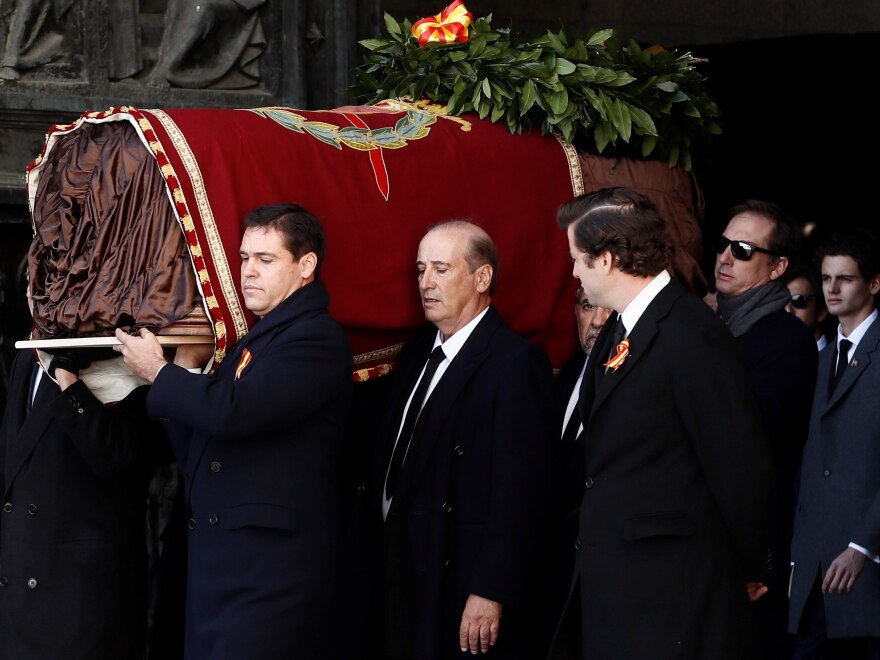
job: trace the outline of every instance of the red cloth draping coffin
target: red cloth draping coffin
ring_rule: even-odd
[[[576,343],[572,305],[573,281],[565,236],[554,221],[557,206],[582,190],[581,172],[574,149],[551,137],[529,134],[512,136],[501,126],[470,116],[451,118],[396,102],[385,105],[318,111],[272,108],[245,110],[144,110],[125,107],[84,115],[72,125],[52,127],[43,153],[28,169],[28,190],[32,208],[42,165],[58,137],[92,122],[131,121],[161,171],[186,238],[217,342],[217,363],[256,320],[243,306],[238,287],[241,219],[248,211],[265,204],[295,201],[319,217],[327,234],[327,254],[322,275],[332,300],[330,312],[346,329],[355,354],[356,380],[388,371],[400,347],[424,321],[417,293],[415,259],[418,243],[428,227],[446,219],[469,217],[487,230],[496,242],[500,257],[499,280],[494,302],[510,327],[545,348],[557,368],[571,355]]]

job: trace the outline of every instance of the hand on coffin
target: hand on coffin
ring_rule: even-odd
[[[214,347],[210,344],[185,344],[177,347],[174,357],[174,364],[187,369],[202,369],[208,362],[214,354]]]
[[[55,378],[56,369],[62,369],[74,375],[78,375],[80,371],[88,367],[94,362],[114,358],[117,354],[112,348],[104,347],[83,347],[79,348],[58,349],[48,350],[53,356],[48,368],[48,372],[51,377]]]
[[[159,370],[167,363],[163,356],[163,350],[155,335],[145,328],[140,328],[138,336],[129,335],[117,328],[115,332],[116,338],[120,341],[120,345],[113,347],[115,351],[122,353],[126,366],[135,374],[151,383],[155,380]]]

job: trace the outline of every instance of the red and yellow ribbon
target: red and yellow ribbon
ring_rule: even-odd
[[[630,342],[628,338],[626,338],[617,345],[617,354],[607,362],[602,365],[615,371],[622,365],[629,353]]]
[[[432,42],[444,44],[468,41],[468,27],[474,18],[464,5],[461,0],[455,0],[437,15],[426,17],[413,24],[412,29],[412,34],[418,41],[421,48]]]
[[[235,380],[239,379],[243,371],[248,365],[251,361],[252,355],[249,350],[250,349],[245,348],[243,352],[239,363],[236,369],[235,374]]]

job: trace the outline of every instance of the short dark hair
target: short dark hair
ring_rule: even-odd
[[[289,203],[266,205],[253,210],[244,217],[244,229],[257,228],[272,229],[282,234],[284,247],[292,254],[295,261],[310,252],[314,252],[318,258],[314,273],[315,280],[319,278],[325,255],[325,236],[321,224],[309,211],[300,205]]]
[[[436,230],[464,230],[470,233],[469,242],[464,257],[471,274],[483,265],[488,264],[492,267],[492,276],[488,292],[491,297],[495,294],[499,264],[499,257],[494,243],[486,231],[468,218],[445,221],[431,226],[426,234]],[[478,231],[473,231],[475,227]]]
[[[817,252],[817,260],[820,266],[825,256],[850,256],[856,263],[863,280],[867,281],[880,274],[880,253],[877,236],[869,230],[861,228],[853,228],[839,231],[832,234],[822,241]]]
[[[576,197],[562,204],[557,213],[557,221],[560,227],[567,230],[570,225],[574,225],[574,244],[586,253],[591,260],[608,250],[615,258],[617,266],[625,273],[642,277],[654,276],[670,266],[674,250],[665,223],[653,203],[643,196],[626,187],[605,188]]]
[[[787,257],[791,263],[795,261],[800,249],[800,228],[793,218],[786,213],[776,204],[768,201],[753,199],[745,199],[730,207],[727,212],[725,226],[737,215],[748,212],[759,216],[771,222],[773,226],[769,235],[766,249],[779,255]],[[773,263],[780,257],[772,255],[768,255],[769,260]]]

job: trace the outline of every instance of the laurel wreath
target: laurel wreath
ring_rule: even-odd
[[[598,30],[584,39],[573,39],[563,30],[550,32],[532,41],[519,41],[509,28],[491,29],[491,14],[472,22],[467,43],[417,45],[409,20],[399,21],[385,13],[386,36],[359,42],[370,51],[357,71],[358,83],[350,90],[361,102],[372,103],[391,98],[429,99],[446,104],[450,115],[473,112],[494,122],[503,122],[513,134],[538,126],[544,134],[556,133],[583,149],[665,160],[670,165],[692,169],[695,153],[720,132],[720,110],[708,94],[703,76],[695,68],[702,61],[688,53],[679,53],[656,46],[644,49],[633,40],[621,46],[613,29]]]

